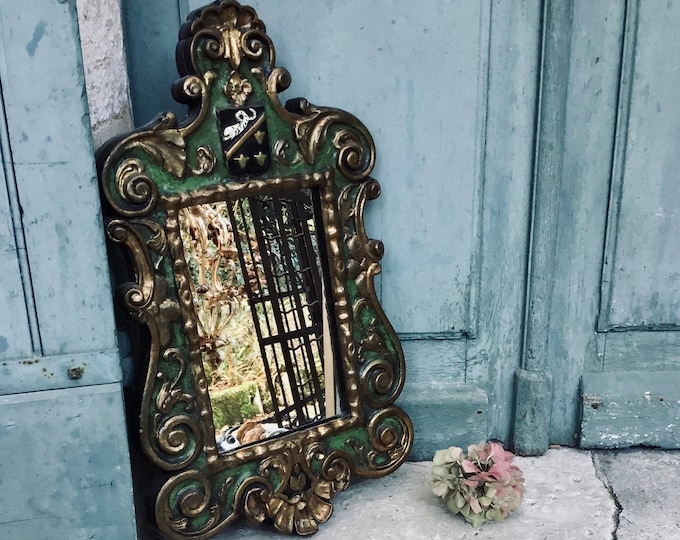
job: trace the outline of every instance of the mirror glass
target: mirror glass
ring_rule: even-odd
[[[185,258],[191,275],[191,287],[199,340],[211,401],[218,448],[222,452],[305,426],[336,414],[335,374],[324,279],[324,242],[318,190],[305,190],[259,195],[186,207],[180,211],[180,231]]]

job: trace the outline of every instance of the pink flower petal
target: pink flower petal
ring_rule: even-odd
[[[461,465],[464,472],[469,473],[476,473],[480,472],[479,468],[472,462],[466,459],[461,462]]]

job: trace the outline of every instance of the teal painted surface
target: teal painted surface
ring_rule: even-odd
[[[662,421],[638,415],[633,408],[619,410],[616,421],[609,426],[588,416],[582,408],[580,380],[589,381],[594,371],[603,389],[609,379],[624,404],[627,386],[632,388],[632,378],[619,378],[619,372],[645,371],[652,381],[660,371],[678,369],[677,332],[645,332],[644,329],[673,329],[676,286],[671,283],[680,255],[674,241],[674,197],[680,166],[675,148],[676,135],[668,131],[680,115],[679,106],[667,97],[675,91],[676,82],[666,68],[676,56],[668,28],[678,25],[680,11],[669,4],[660,9],[643,2],[574,2],[568,69],[555,84],[566,95],[564,129],[564,142],[554,150],[560,154],[560,190],[554,216],[557,222],[551,308],[545,320],[547,331],[547,364],[553,375],[553,394],[549,441],[572,446],[580,440],[580,445],[625,446],[640,440],[670,444]],[[656,122],[656,106],[662,103],[665,117]],[[643,439],[628,436],[634,432],[645,433]],[[598,409],[596,419],[605,414]]]
[[[113,318],[110,306],[110,290],[99,207],[91,202],[98,200],[90,137],[74,2],[42,2],[34,0],[31,7],[10,2],[0,7],[2,61],[0,71],[19,200],[23,211],[22,215],[43,353],[48,355],[111,349],[115,347]]]
[[[436,2],[416,10],[404,9],[402,2],[387,2],[378,9],[367,9],[361,0],[329,3],[308,0],[292,3],[250,2],[266,24],[277,51],[277,64],[288,68],[293,80],[283,99],[303,96],[318,105],[329,105],[347,110],[362,120],[379,142],[374,176],[385,187],[381,199],[368,207],[368,234],[382,239],[386,245],[381,300],[397,332],[475,332],[474,323],[477,273],[472,271],[478,251],[479,194],[483,183],[481,168],[485,114],[489,2]],[[133,101],[136,112],[143,101],[145,119],[157,113],[158,98],[149,99],[150,87],[158,94],[165,94],[177,71],[157,73],[172,58],[173,44],[147,58],[132,58]],[[156,39],[155,35],[177,35],[165,26],[174,15],[171,9],[158,14],[154,5],[128,1],[126,8],[131,51],[142,50],[137,39]],[[203,1],[190,1],[182,11],[182,17],[202,5]],[[450,47],[451,35],[456,36],[457,47]],[[145,82],[133,82],[143,74]],[[448,106],[455,95],[455,107]],[[413,259],[425,262],[414,266]]]
[[[585,448],[619,448],[642,445],[666,448],[676,448],[680,446],[680,371],[670,371],[646,372],[640,371],[593,373],[585,374],[583,378],[582,429],[580,445]]]
[[[2,452],[0,471],[0,537],[5,539],[48,540],[83,540],[87,539],[126,540],[136,538],[134,519],[130,506],[131,492],[129,461],[120,387],[117,383],[93,387],[32,393],[13,396],[0,396],[0,448]]]
[[[524,58],[526,44],[534,44],[522,36],[523,29],[494,43],[496,54],[507,54],[507,47],[514,48],[511,60],[522,67],[520,76],[502,61],[491,56],[489,49],[495,24],[499,32],[509,31],[508,16],[518,19],[537,17],[533,3],[518,3],[522,8],[517,16],[512,6],[502,7],[492,20],[491,2],[437,2],[414,11],[395,1],[369,10],[364,2],[326,3],[305,1],[285,4],[253,2],[277,49],[277,63],[289,69],[293,80],[283,99],[303,96],[316,104],[344,108],[363,120],[376,139],[378,160],[374,175],[384,187],[380,199],[367,206],[368,234],[383,241],[386,247],[380,282],[382,306],[399,333],[406,334],[407,380],[416,380],[424,388],[442,380],[451,385],[464,385],[469,378],[478,387],[494,386],[493,394],[503,395],[512,385],[512,368],[490,366],[500,348],[503,358],[516,358],[518,329],[515,323],[498,328],[498,319],[508,320],[508,311],[519,314],[517,302],[524,265],[526,177],[514,175],[530,171],[531,123],[524,118],[533,108],[532,96],[521,76],[534,72]],[[133,35],[155,36],[154,32],[171,32],[165,26],[175,11],[163,12],[160,26],[151,30],[157,14],[149,3],[127,1],[126,12],[135,14],[135,20],[126,17],[133,77],[146,72],[145,64],[166,64],[161,51],[146,55],[133,54],[141,50]],[[513,111],[490,118],[487,114],[489,97],[488,84],[492,60],[499,80],[514,79],[511,92],[518,102]],[[487,182],[485,134],[489,126],[505,139],[492,170],[491,185],[499,184],[508,198],[500,204],[483,200]],[[498,307],[490,318],[479,311],[482,256],[490,256],[486,267],[510,293],[498,299],[498,290],[484,289]],[[147,99],[148,92],[134,92],[144,84],[132,81],[132,98],[135,109],[142,107],[144,119],[157,113],[158,99]],[[495,434],[506,438],[510,421],[510,407],[494,406]],[[175,73],[157,75],[153,66],[145,85],[162,96]],[[495,114],[506,108],[507,90],[499,85],[494,100]],[[517,128],[508,118],[520,120],[521,142],[508,147],[506,142]],[[485,239],[482,222],[492,223],[490,237],[500,231],[503,238]],[[177,3],[183,16],[202,2]],[[467,348],[473,342],[481,344],[468,367]],[[498,347],[495,333],[500,330],[505,341]],[[508,155],[523,154],[508,166]],[[441,403],[441,414],[447,414],[447,404]],[[502,267],[512,269],[500,276]]]
[[[639,1],[533,0],[506,2],[435,2],[408,12],[398,1],[369,7],[357,1],[338,3],[303,1],[285,3],[253,2],[277,47],[277,63],[290,69],[293,83],[285,95],[348,109],[366,123],[376,139],[379,160],[374,174],[383,186],[383,196],[368,207],[368,233],[385,242],[384,272],[379,282],[383,307],[404,339],[407,364],[406,400],[437,383],[483,389],[488,399],[488,436],[512,442],[515,405],[526,398],[541,402],[541,442],[577,445],[580,429],[580,379],[584,372],[629,369],[676,369],[676,335],[665,332],[627,337],[607,332],[610,307],[625,306],[614,323],[633,328],[674,328],[677,309],[674,269],[680,255],[674,248],[678,159],[678,102],[670,97],[680,81],[668,68],[677,56],[677,43],[669,41],[680,9],[672,3],[660,9]],[[548,394],[529,389],[515,402],[515,373],[519,369],[544,373]],[[150,33],[155,7],[137,0],[127,0],[138,17],[128,30]],[[177,0],[163,15],[162,32],[177,33],[164,26],[180,19],[203,2]],[[175,68],[159,77],[156,94],[164,94]],[[157,97],[149,100],[148,117],[159,110]],[[144,60],[159,63],[160,50]],[[144,98],[132,92],[136,108]]]
[[[31,0],[23,3],[3,2],[0,6],[0,72],[1,90],[0,137],[3,171],[0,177],[0,323],[0,452],[0,537],[36,539],[135,538],[135,528],[132,489],[113,314],[83,76],[74,1]],[[80,377],[69,376],[70,368],[78,368]]]
[[[556,212],[557,227],[554,242],[555,253],[551,310],[548,315],[548,345],[546,359],[553,378],[553,396],[549,439],[556,444],[573,445],[578,441],[580,408],[579,387],[581,374],[601,362],[599,355],[604,349],[604,336],[599,338],[595,331],[599,308],[599,295],[613,145],[616,123],[616,111],[625,5],[617,1],[597,2],[575,1],[574,5],[568,67],[560,82],[567,90],[565,106],[564,145],[555,151],[562,152],[560,175],[559,203]]]
[[[531,197],[529,255],[528,259],[526,308],[521,367],[517,372],[513,445],[521,455],[538,455],[548,450],[550,405],[552,400],[552,376],[547,366],[547,354],[556,252],[555,239],[558,229],[557,210],[562,180],[561,172],[564,141],[565,108],[567,87],[564,83],[569,64],[572,10],[572,1],[560,2],[546,1],[543,6],[540,93],[536,133],[535,166]]]
[[[409,457],[412,461],[432,460],[435,450],[456,446],[465,448],[471,444],[475,444],[487,438],[488,428],[488,397],[485,391],[472,385],[458,385],[443,382],[426,385],[419,385],[412,387],[410,392],[405,392],[398,402],[413,421],[415,442]]]
[[[118,351],[113,349],[107,351],[69,354],[63,354],[55,356],[26,357],[12,361],[0,361],[0,395],[73,387],[81,387],[122,381],[122,374]],[[73,380],[69,375],[73,369],[79,370],[79,378]]]
[[[24,301],[23,287],[19,262],[19,252],[16,239],[8,192],[7,171],[12,175],[11,162],[5,161],[3,152],[3,167],[0,171],[0,310],[2,323],[0,327],[0,361],[11,358],[26,357],[32,355],[32,347],[30,329]],[[0,110],[0,122],[4,118]]]
[[[680,332],[654,332],[632,331],[631,332],[611,333],[606,334],[606,341],[603,348],[601,371],[668,370],[680,370]]]
[[[550,413],[552,402],[552,374],[546,370],[529,370],[519,369],[516,373],[515,402],[513,440],[514,451],[521,455],[527,456],[542,455],[547,450],[550,443]]]
[[[180,120],[186,115],[186,107],[175,102],[171,96],[171,85],[178,78],[175,62],[174,52],[178,36],[180,21],[185,19],[185,15],[180,15],[180,2],[176,0],[166,0],[162,2],[147,2],[136,0],[121,0],[130,88],[133,120],[136,126],[144,125],[153,119],[161,111],[172,110]]]
[[[444,339],[401,339],[405,358],[412,360],[408,366],[408,377],[406,381],[407,388],[418,385],[425,385],[432,383],[451,381],[466,383],[466,354],[467,344],[465,339],[448,340]]]
[[[680,22],[680,4],[671,2],[663,4],[631,1],[629,7],[629,24],[624,61],[621,94],[619,131],[622,136],[617,143],[611,195],[612,200],[603,276],[601,329],[634,327],[680,329],[680,275],[677,270],[680,251],[676,246],[680,234],[680,106],[677,99],[680,73],[675,67],[680,56],[680,43],[677,38],[677,29]]]
[[[467,355],[467,382],[487,389],[489,405],[488,436],[511,443],[515,370],[520,366],[525,296],[530,188],[532,177],[540,40],[541,1],[516,1],[492,3],[489,57],[487,120],[484,154],[484,187],[482,197],[482,214],[479,277],[478,323],[479,333],[475,340],[470,340]]]
[[[74,2],[51,2],[34,0],[26,3],[4,3],[0,8],[0,75],[18,195],[22,210],[22,221],[31,273],[42,351],[46,355],[103,350],[115,348],[113,316],[110,306],[110,290],[99,207],[92,202],[99,200],[93,162]]]
[[[489,409],[487,392],[483,389],[466,383],[466,340],[426,339],[402,339],[402,345],[407,364],[407,377],[404,389],[397,403],[410,417],[414,427],[414,445],[409,457],[410,461],[430,460],[436,450],[453,445],[464,447],[478,442],[487,437]]]

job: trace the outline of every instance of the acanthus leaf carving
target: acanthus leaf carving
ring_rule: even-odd
[[[351,478],[351,460],[347,454],[341,451],[329,451],[323,444],[315,443],[304,449],[294,445],[289,445],[277,453],[263,460],[259,469],[261,480],[245,494],[244,514],[251,521],[260,523],[267,519],[272,520],[275,528],[280,532],[289,534],[293,532],[302,535],[314,534],[318,529],[319,524],[326,522],[332,514],[332,506],[330,502],[337,492],[347,488]],[[321,474],[315,472],[314,462],[319,463]]]

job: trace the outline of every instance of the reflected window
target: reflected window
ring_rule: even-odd
[[[223,451],[312,423],[335,414],[336,404],[332,348],[330,344],[322,268],[324,239],[320,215],[318,190],[298,191],[254,196],[187,207],[180,212],[180,227],[185,256],[190,273],[193,302],[197,317],[199,338],[213,409],[218,445]]]

